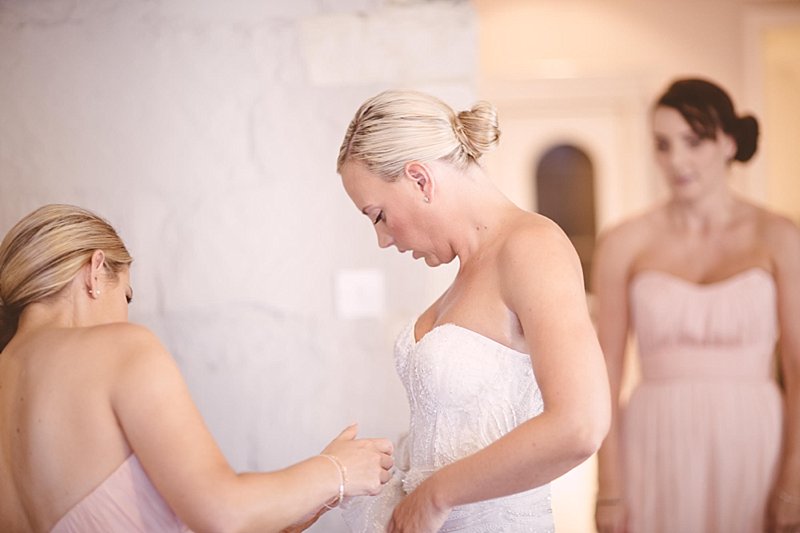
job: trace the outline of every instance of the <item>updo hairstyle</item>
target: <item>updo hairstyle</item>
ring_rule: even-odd
[[[415,91],[392,90],[383,92],[364,102],[349,125],[340,148],[337,164],[337,172],[349,160],[360,161],[370,170],[388,181],[394,181],[403,173],[405,164],[411,161],[427,162],[437,160],[447,161],[460,169],[464,169],[498,144],[500,135],[495,108],[489,102],[478,102],[470,110],[462,111],[457,114],[445,103],[433,96]]]
[[[43,206],[26,216],[10,229],[0,245],[0,351],[4,348],[16,331],[21,312],[29,304],[43,300],[57,293],[70,283],[96,250],[102,250],[105,255],[104,265],[111,280],[118,279],[118,274],[131,263],[132,259],[120,238],[110,224],[98,216],[84,209],[70,205],[53,204]]]
[[[758,120],[751,115],[737,116],[731,98],[721,87],[709,81],[701,79],[681,79],[672,83],[666,91],[657,101],[656,106],[668,107],[677,110],[687,122],[695,134],[701,139],[716,139],[718,129],[731,136],[736,141],[737,149],[733,159],[742,162],[749,161],[756,152],[759,132]]]

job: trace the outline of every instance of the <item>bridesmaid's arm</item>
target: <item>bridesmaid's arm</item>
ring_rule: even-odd
[[[771,531],[783,531],[786,526],[800,526],[800,326],[800,242],[800,230],[787,219],[779,218],[773,222],[768,238],[774,251],[775,276],[778,290],[778,312],[780,332],[780,361],[784,393],[784,429],[781,462],[768,510],[768,521]]]
[[[607,432],[610,417],[608,383],[603,358],[587,308],[580,263],[573,247],[561,230],[551,223],[535,223],[511,235],[498,259],[501,296],[519,321],[531,354],[535,373],[544,401],[544,413],[522,424],[484,449],[440,469],[425,481],[395,509],[389,532],[421,532],[436,531],[454,506],[508,495],[546,484],[581,463],[596,451]]]
[[[596,248],[591,279],[594,298],[594,312],[599,340],[605,359],[608,372],[612,403],[612,415],[610,431],[598,453],[598,492],[596,504],[595,520],[599,533],[616,533],[625,531],[626,515],[624,504],[623,458],[621,449],[620,416],[620,398],[624,373],[629,327],[628,288],[632,250],[630,233],[637,230],[638,225],[627,224],[600,236]]]
[[[321,510],[325,503],[338,499],[341,492],[341,474],[335,460],[317,455],[281,470],[263,473],[237,473],[230,467],[207,428],[172,357],[153,334],[140,326],[118,323],[113,341],[122,353],[119,368],[111,392],[112,407],[128,442],[156,488],[177,515],[194,531],[278,531],[293,524],[301,523]],[[351,425],[322,452],[337,457],[346,468],[345,495],[377,494],[389,476],[388,469],[392,466],[390,442],[383,439],[355,439],[357,428]]]
[[[324,507],[312,515],[308,517],[304,518],[298,523],[287,527],[281,530],[280,533],[299,533],[306,530],[318,520],[328,509]]]

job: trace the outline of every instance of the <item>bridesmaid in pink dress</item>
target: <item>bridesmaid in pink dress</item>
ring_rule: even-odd
[[[84,209],[66,205],[47,205],[31,213],[12,228],[0,245],[0,532],[102,533],[212,531],[300,531],[348,495],[378,494],[393,465],[391,443],[383,439],[356,439],[356,426],[348,427],[318,455],[276,472],[239,474],[231,469],[204,424],[172,357],[149,330],[126,321],[132,293],[129,268],[132,258],[110,224]]]
[[[725,91],[707,80],[683,79],[674,82],[655,104],[652,121],[656,160],[666,178],[671,194],[664,202],[610,230],[600,240],[592,276],[600,341],[607,361],[613,395],[619,396],[629,329],[635,333],[642,377],[625,406],[614,406],[612,428],[599,453],[599,490],[595,518],[600,533],[752,533],[766,531],[800,531],[800,260],[800,231],[793,222],[735,194],[727,182],[731,164],[748,161],[755,153],[759,126],[752,116],[739,117]],[[776,366],[780,368],[781,383],[776,382]],[[775,361],[776,346],[781,358]]]

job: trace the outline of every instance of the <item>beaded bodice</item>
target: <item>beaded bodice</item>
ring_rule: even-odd
[[[383,489],[379,496],[372,498],[355,498],[345,505],[345,518],[353,532],[364,533],[383,532],[394,507],[409,493],[438,469],[486,447],[519,425],[542,412],[543,400],[534,376],[529,355],[511,349],[475,332],[453,324],[444,324],[436,327],[417,342],[414,337],[414,320],[403,329],[395,345],[395,365],[407,393],[410,409],[410,426],[408,434],[396,451],[397,465],[394,477]],[[549,533],[554,531],[548,484],[519,494],[454,507],[439,533]]]
[[[398,373],[406,389],[410,406],[410,429],[407,442],[411,470],[407,478],[407,490],[413,489],[425,474],[487,446],[526,420],[540,413],[543,408],[542,398],[534,377],[529,355],[511,349],[473,331],[453,324],[444,324],[436,327],[417,342],[414,338],[414,325],[413,321],[399,336],[395,348],[395,362]]]

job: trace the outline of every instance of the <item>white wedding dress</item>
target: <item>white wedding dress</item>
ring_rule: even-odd
[[[453,324],[440,324],[416,343],[413,320],[402,332],[395,345],[395,364],[408,396],[410,407],[410,430],[396,450],[397,465],[394,476],[378,496],[350,498],[343,506],[343,516],[353,533],[383,533],[396,505],[437,469],[484,448],[522,423],[543,412],[543,401],[533,373],[529,355],[511,349],[475,332]],[[554,532],[549,484],[531,490],[505,497],[483,501],[454,508],[439,532],[499,533]]]

